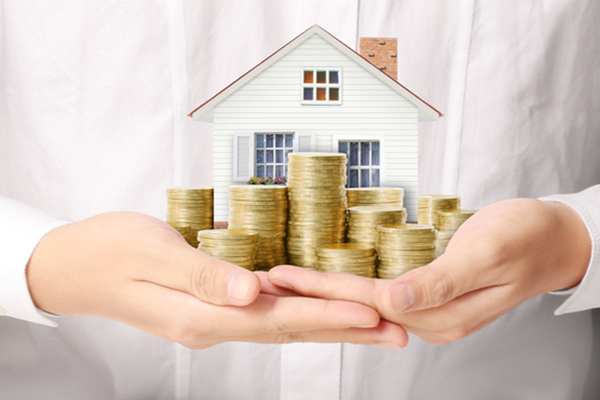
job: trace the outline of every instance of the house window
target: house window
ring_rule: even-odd
[[[380,143],[378,140],[364,141],[357,141],[347,140],[338,142],[338,152],[346,154],[348,159],[347,170],[347,182],[346,187],[350,188],[365,187],[380,187]]]
[[[287,177],[288,154],[293,151],[294,137],[294,133],[256,133],[256,137],[255,176],[276,178],[277,177]]]
[[[302,103],[307,104],[341,104],[341,69],[302,69]]]

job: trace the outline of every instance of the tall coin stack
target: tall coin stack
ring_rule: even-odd
[[[376,278],[375,266],[376,260],[375,250],[373,246],[364,244],[339,243],[321,246],[316,249],[318,260],[318,270],[325,272],[343,272],[371,278]]]
[[[440,195],[424,195],[418,197],[418,223],[424,225],[432,225],[437,228],[437,211],[442,210],[460,209],[460,197],[456,196]]]
[[[347,203],[345,186],[346,180],[346,155],[339,153],[303,153],[289,153],[288,178],[287,182],[289,205],[288,234],[287,244],[289,264],[315,269],[317,268],[317,256],[315,250],[316,246],[344,242]]]
[[[166,189],[167,201],[167,213],[166,222],[172,225],[179,224],[186,224],[190,225],[190,234],[188,242],[192,247],[198,247],[197,232],[201,230],[213,229],[214,203],[214,191],[212,187],[175,187]]]
[[[454,234],[462,224],[476,212],[475,210],[456,209],[454,210],[443,210],[437,211],[438,222],[437,225],[438,233],[437,231],[436,250],[436,257],[438,257],[445,252],[447,246]]]
[[[395,225],[378,226],[377,256],[379,261],[377,271],[378,277],[385,279],[392,279],[412,269],[426,265],[435,259],[435,251],[436,232],[434,228],[428,225],[407,224]]]
[[[229,199],[230,203],[229,224],[230,229],[250,230],[258,232],[259,242],[256,270],[268,270],[277,265],[285,264],[287,260],[285,244],[285,238],[287,231],[288,205],[287,194],[287,187],[278,185],[243,185],[229,187]]]
[[[381,206],[357,206],[348,208],[349,218],[348,216],[348,223],[347,241],[350,243],[363,243],[375,246],[377,241],[378,232],[377,227],[381,225],[397,225],[406,223],[407,214],[406,209],[401,207]]]
[[[402,188],[386,187],[370,187],[368,188],[351,188],[347,189],[348,207],[364,206],[375,205],[384,206],[403,207],[404,190]]]
[[[247,230],[219,229],[198,231],[199,249],[212,256],[221,260],[227,261],[252,271],[255,270],[257,251],[258,253],[258,232]]]

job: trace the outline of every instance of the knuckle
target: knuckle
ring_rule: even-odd
[[[274,337],[274,342],[280,344],[285,344],[302,342],[306,341],[304,336],[301,332],[293,331],[283,332],[277,333]]]
[[[191,289],[193,295],[202,300],[218,300],[218,291],[221,286],[219,281],[217,282],[219,275],[215,269],[205,265],[199,265],[191,269],[190,274]]]
[[[446,273],[442,272],[437,274],[438,275],[434,284],[430,286],[427,286],[423,294],[425,303],[432,307],[436,307],[444,304],[451,300],[454,296],[456,286],[454,281],[451,276]]]
[[[271,319],[266,319],[261,321],[258,327],[258,333],[269,333],[282,334],[286,333],[286,326],[280,321],[275,320]]]

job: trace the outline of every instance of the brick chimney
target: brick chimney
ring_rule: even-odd
[[[360,38],[360,54],[369,61],[395,80],[397,80],[397,38]]]

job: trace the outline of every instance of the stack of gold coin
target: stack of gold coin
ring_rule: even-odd
[[[258,246],[258,232],[248,230],[216,229],[198,231],[199,249],[214,257],[237,265],[252,271],[255,269]]]
[[[460,197],[456,196],[440,195],[425,195],[418,197],[418,223],[420,224],[437,226],[437,211],[443,210],[460,209]]]
[[[349,217],[348,222],[347,242],[352,243],[364,243],[376,246],[378,233],[376,228],[381,225],[396,225],[406,223],[406,209],[401,207],[381,206],[357,206],[348,208]]]
[[[289,157],[288,172],[288,188],[289,210],[287,245],[289,264],[315,269],[317,265],[317,256],[315,252],[315,246],[343,242],[345,237],[346,210],[347,206],[345,185],[346,181],[346,155],[339,153],[291,153]]]
[[[166,222],[170,224],[177,224],[181,223],[190,225],[190,238],[188,243],[194,247],[198,247],[197,234],[199,230],[213,229],[214,201],[214,191],[212,187],[175,187],[166,189],[167,199],[167,213]]]
[[[285,239],[287,228],[288,208],[287,187],[279,185],[243,185],[229,187],[229,200],[230,204],[229,215],[229,229],[253,230],[259,233],[259,245],[256,268],[258,270],[268,270],[274,266],[287,263],[287,257],[285,245]]]
[[[451,231],[455,231],[469,218],[476,212],[475,210],[457,209],[451,210],[443,210],[437,211],[438,218],[438,222],[436,227],[439,231],[443,231],[447,232]]]
[[[436,258],[442,255],[445,251],[449,242],[452,238],[455,232],[453,231],[448,232],[442,231],[438,231],[437,233],[436,244]]]
[[[438,257],[445,252],[445,250],[450,240],[461,225],[477,211],[474,210],[457,209],[453,210],[441,210],[437,211],[437,224],[438,234],[436,244],[436,256]]]
[[[436,232],[433,226],[428,225],[406,224],[399,225],[386,225],[377,227],[378,237],[377,246],[378,266],[377,273],[379,278],[392,279],[412,269],[426,265],[435,259],[435,250]]]
[[[169,223],[172,227],[176,229],[183,238],[189,243],[190,240],[191,228],[189,224],[181,223]]]
[[[386,206],[403,207],[404,190],[402,188],[386,187],[370,187],[366,188],[347,188],[348,207],[350,208],[358,206],[364,206],[375,205]]]
[[[376,277],[375,268],[376,259],[375,250],[373,246],[365,244],[349,243],[339,243],[335,244],[325,245],[317,248],[316,251],[318,259],[317,265],[319,271],[328,272],[343,272],[371,278]]]

